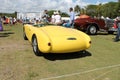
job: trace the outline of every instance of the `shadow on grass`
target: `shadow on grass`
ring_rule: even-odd
[[[104,33],[100,32],[102,33],[97,33],[97,35],[110,35],[108,33],[102,32]]]
[[[100,32],[96,34],[99,35],[106,35],[104,36],[109,35],[116,35],[116,32],[112,33],[104,32]]]
[[[45,58],[52,61],[57,60],[65,60],[72,59],[81,58],[89,56],[93,56],[92,55],[90,52],[86,51],[78,51],[80,52],[67,53],[59,53],[61,54],[55,53],[43,54],[44,58]]]
[[[2,32],[1,34],[0,32],[0,37],[7,37],[11,34],[14,34],[14,32]]]

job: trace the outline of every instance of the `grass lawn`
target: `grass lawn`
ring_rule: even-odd
[[[92,44],[90,48],[88,49],[86,53],[81,54],[81,52],[70,54],[49,54],[41,56],[38,56],[40,57],[34,55],[32,48],[29,42],[28,41],[24,41],[23,38],[22,30],[23,26],[22,24],[17,24],[15,25],[4,25],[4,31],[0,32],[0,80],[120,80],[120,48],[120,42],[113,42],[113,37],[114,39],[115,35],[108,35],[105,33],[98,33],[100,34],[94,36],[90,36],[92,40]]]

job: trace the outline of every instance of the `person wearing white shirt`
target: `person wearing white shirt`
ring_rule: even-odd
[[[56,12],[55,19],[55,24],[57,25],[61,25],[62,24],[61,15],[60,17],[59,12]]]
[[[63,24],[63,26],[67,27],[71,28],[69,27],[74,28],[74,24],[75,14],[73,10],[73,8],[71,8],[69,9],[70,15],[69,14],[70,18],[69,22]]]
[[[55,11],[51,17],[51,23],[54,24],[55,22],[55,17],[56,13]]]
[[[75,14],[73,10],[73,8],[71,8],[69,9],[70,13],[70,22],[72,29],[74,25]]]

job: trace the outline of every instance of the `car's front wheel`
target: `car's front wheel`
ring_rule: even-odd
[[[40,49],[39,51],[38,45],[37,38],[34,36],[32,40],[32,44],[33,50],[36,56],[40,56],[41,54]]]

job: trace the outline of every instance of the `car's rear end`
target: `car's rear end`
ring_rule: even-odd
[[[91,41],[90,37],[86,34],[80,31],[74,29],[61,27],[62,26],[49,26],[47,27],[43,27],[42,29],[49,38],[50,40],[49,46],[51,46],[50,54],[51,53],[65,53],[79,51],[85,50],[90,47],[91,43]]]
[[[106,27],[109,34],[113,34],[116,30],[115,26],[116,28],[116,21],[115,21],[111,19],[106,19],[105,22],[106,26],[105,24],[105,29]]]
[[[118,25],[116,24],[120,23],[120,20],[116,20],[118,21],[114,21],[112,28],[113,28],[113,31],[117,31]]]

